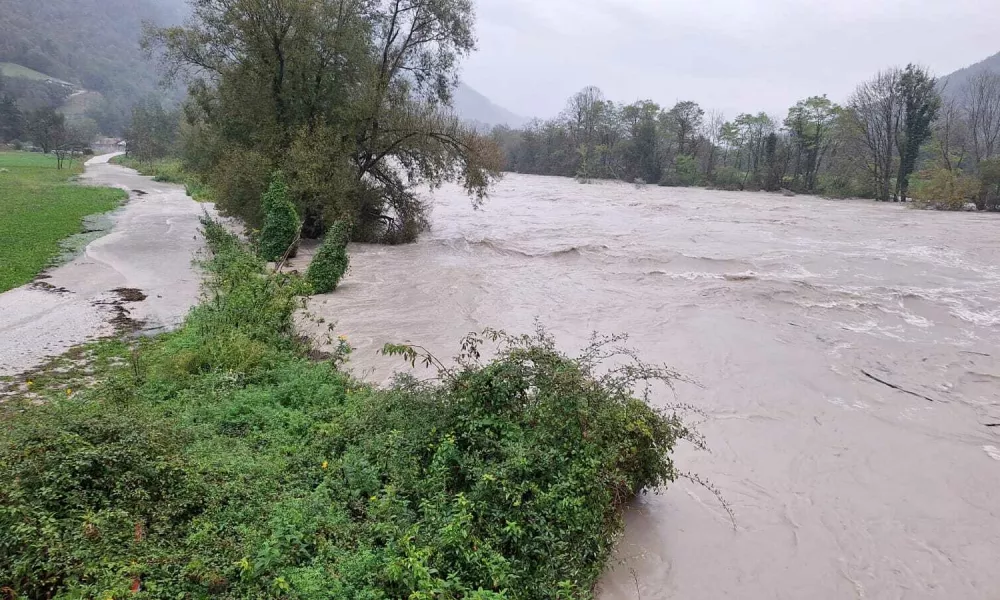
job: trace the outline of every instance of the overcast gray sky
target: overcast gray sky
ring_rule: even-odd
[[[495,102],[524,116],[552,117],[563,108],[569,96],[587,85],[598,85],[610,99],[629,102],[647,98],[669,105],[678,100],[697,100],[704,108],[723,110],[730,118],[739,112],[765,111],[781,116],[797,99],[825,93],[836,102],[844,100],[856,84],[881,68],[915,62],[929,67],[941,76],[1000,52],[1000,0],[477,0],[479,51],[463,65],[463,79]]]

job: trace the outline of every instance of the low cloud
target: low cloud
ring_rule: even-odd
[[[856,84],[881,68],[913,62],[927,66],[938,74],[946,74],[1000,51],[1000,13],[994,0],[842,0],[836,3],[814,0],[684,0],[477,0],[479,51],[464,64],[463,78],[496,102],[526,116],[551,117],[560,111],[568,97],[586,85],[599,85],[610,99],[629,102],[645,97],[667,105],[682,99],[695,100],[708,109],[721,109],[731,116],[739,112],[767,112],[781,116],[797,99],[825,93],[838,102],[844,100]]]

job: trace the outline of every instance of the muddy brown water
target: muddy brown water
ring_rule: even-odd
[[[714,496],[698,486],[680,481],[661,494],[641,497],[628,512],[626,532],[599,588],[600,599],[1000,598],[1000,427],[1000,375],[1000,221],[995,215],[931,213],[866,202],[599,183],[585,186],[566,179],[509,175],[499,185],[484,209],[476,212],[456,187],[434,193],[433,231],[415,245],[399,247],[352,246],[353,270],[339,291],[313,300],[309,309],[325,322],[310,325],[316,335],[330,323],[356,347],[351,363],[356,371],[380,383],[399,365],[375,354],[386,341],[420,343],[441,357],[454,355],[461,335],[488,326],[527,333],[537,318],[570,351],[583,346],[591,331],[626,332],[645,359],[671,364],[704,386],[680,386],[677,399],[700,406],[708,417],[698,419],[712,452],[681,448],[679,465],[713,482],[731,505],[739,525],[735,530]],[[914,393],[897,391],[876,378]]]

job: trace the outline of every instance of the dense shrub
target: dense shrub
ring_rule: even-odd
[[[668,186],[677,186],[688,187],[698,185],[701,179],[698,163],[695,157],[687,155],[679,155],[675,159],[668,167],[663,174],[659,185]]]
[[[0,588],[17,597],[262,598],[351,599],[517,599],[588,598],[622,524],[622,507],[635,492],[664,484],[678,475],[669,455],[679,437],[689,434],[677,416],[652,409],[632,393],[640,379],[673,379],[676,374],[629,360],[599,376],[596,357],[607,356],[616,339],[599,342],[575,360],[560,354],[546,334],[513,338],[497,332],[466,338],[458,365],[450,369],[409,346],[389,346],[386,352],[437,365],[443,377],[435,384],[402,377],[386,391],[363,386],[327,363],[309,362],[296,341],[290,322],[302,284],[292,277],[269,273],[240,240],[210,222],[204,232],[215,254],[208,263],[207,297],[179,331],[151,341],[140,356],[97,388],[48,406],[8,405],[0,410]],[[498,343],[498,357],[485,365],[477,360],[483,343]]]
[[[294,255],[293,246],[296,242],[299,234],[300,224],[299,218],[294,206],[288,196],[288,189],[283,176],[280,172],[275,172],[272,176],[270,184],[266,192],[262,196],[261,203],[264,213],[264,218],[259,238],[259,254],[265,261],[278,261],[291,249],[290,257]]]
[[[939,165],[935,165],[918,173],[914,181],[912,193],[918,204],[944,210],[960,210],[978,193],[978,182],[973,178],[965,174],[959,169],[949,169]]]
[[[184,432],[152,412],[127,410],[108,402],[65,400],[52,405],[32,408],[31,413],[0,427],[5,439],[0,443],[0,469],[5,483],[0,488],[0,591],[7,587],[23,598],[48,598],[71,590],[83,597],[97,597],[99,592],[126,595],[135,575],[156,579],[171,579],[171,570],[183,565],[185,548],[176,528],[187,528],[205,509],[208,482],[188,466],[183,457]],[[162,557],[163,571],[159,567],[145,547]],[[143,559],[135,566],[136,572],[130,570],[131,559]]]
[[[260,201],[268,186],[268,173],[272,172],[273,168],[269,160],[262,154],[251,151],[237,151],[233,150],[224,154],[212,168],[208,177],[208,182],[214,193],[220,210],[226,215],[241,218],[250,228],[259,228],[263,222],[264,211]]]
[[[743,185],[744,173],[736,168],[731,166],[722,166],[715,169],[711,181],[711,186],[714,188],[733,191],[741,189]]]
[[[980,207],[989,210],[1000,210],[1000,157],[994,157],[984,160],[979,164],[981,186],[980,193]]]
[[[817,181],[816,194],[830,198],[873,198],[876,194],[870,178],[859,178],[854,176],[835,173],[820,174]]]
[[[349,267],[349,258],[347,250],[350,234],[347,224],[342,221],[337,221],[330,230],[309,266],[307,274],[307,280],[315,293],[322,294],[334,291]]]

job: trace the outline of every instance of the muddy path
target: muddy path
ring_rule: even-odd
[[[176,326],[199,297],[200,277],[192,262],[203,243],[199,230],[199,217],[212,206],[194,202],[179,185],[155,182],[129,169],[108,163],[115,153],[89,159],[81,179],[82,184],[122,188],[130,192],[129,202],[110,215],[114,225],[108,234],[88,244],[81,254],[66,264],[43,273],[35,282],[0,294],[0,376],[14,375],[36,366],[74,346],[125,328],[154,332]]]

